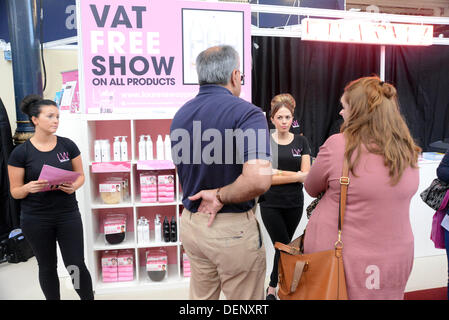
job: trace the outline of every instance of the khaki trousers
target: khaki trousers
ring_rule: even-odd
[[[190,299],[199,300],[211,299],[218,301],[221,289],[228,300],[264,300],[264,286],[266,274],[266,262],[265,251],[259,226],[252,210],[242,213],[218,213],[211,227],[207,227],[209,214],[197,212],[193,214],[184,208],[180,223],[180,234],[184,249],[190,260],[191,275],[190,284]]]

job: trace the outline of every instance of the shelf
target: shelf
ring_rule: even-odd
[[[129,201],[125,202],[124,202],[116,204],[103,204],[99,202],[92,203],[91,208],[94,209],[105,209],[120,208],[124,208],[133,207],[133,204]]]
[[[145,286],[153,286],[158,287],[156,286],[165,287],[166,285],[173,284],[177,285],[181,282],[189,283],[190,279],[191,278],[187,278],[187,282],[182,280],[186,280],[178,274],[178,268],[177,264],[168,264],[168,276],[164,279],[161,281],[154,281],[150,279],[149,278],[147,274],[146,267],[147,266],[140,267],[139,270],[139,284]]]
[[[123,242],[115,245],[109,244],[105,242],[105,235],[103,234],[98,234],[95,240],[94,244],[93,249],[97,251],[104,250],[112,250],[129,249],[133,249],[136,247],[134,232],[127,232],[125,239]]]
[[[137,248],[141,249],[144,248],[164,247],[175,247],[173,246],[181,245],[181,242],[158,242],[150,241],[152,242],[144,243],[138,243]]]
[[[100,279],[96,284],[96,288],[95,292],[98,293],[117,292],[117,290],[130,289],[134,288],[139,287],[139,282],[136,278],[137,278],[135,274],[134,277],[135,279],[133,281],[111,282],[103,282],[101,279],[101,272],[98,274],[100,275]]]
[[[169,206],[175,206],[181,203],[179,202],[181,201],[167,202],[161,202],[149,203],[137,201],[135,203],[136,208],[137,207],[152,207]]]

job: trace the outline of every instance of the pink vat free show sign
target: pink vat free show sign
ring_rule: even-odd
[[[196,72],[195,59],[202,50],[215,45],[227,44],[233,46],[240,54],[240,71],[246,75],[242,83],[241,98],[251,102],[251,13],[249,4],[197,2],[170,0],[136,0],[129,2],[114,0],[81,0],[80,5],[81,31],[79,35],[82,46],[82,84],[84,88],[84,103],[86,113],[123,113],[146,112],[148,108],[169,109],[177,109],[196,95],[199,89]]]

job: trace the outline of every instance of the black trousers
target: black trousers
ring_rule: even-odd
[[[56,242],[58,242],[65,266],[72,278],[72,282],[77,293],[82,300],[90,300],[94,299],[91,276],[84,262],[83,235],[82,223],[80,214],[78,210],[73,212],[44,215],[28,215],[22,213],[21,220],[21,225],[22,231],[34,252],[39,266],[39,280],[41,288],[47,300],[60,300],[60,286],[57,271],[57,253]]]
[[[260,205],[261,217],[273,244],[276,242],[287,244],[291,242],[297,227],[298,226],[302,216],[303,206],[290,208],[277,208],[261,206]],[[280,254],[279,250],[275,249],[273,268],[270,277],[270,287],[277,287],[278,281],[278,265]]]

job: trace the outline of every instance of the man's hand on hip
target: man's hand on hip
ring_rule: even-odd
[[[219,202],[216,196],[217,189],[211,189],[207,190],[203,190],[194,195],[189,197],[189,200],[194,201],[202,199],[199,208],[198,206],[198,212],[207,213],[211,216],[210,217],[208,223],[209,228],[212,224],[218,211],[223,207],[223,204]]]

